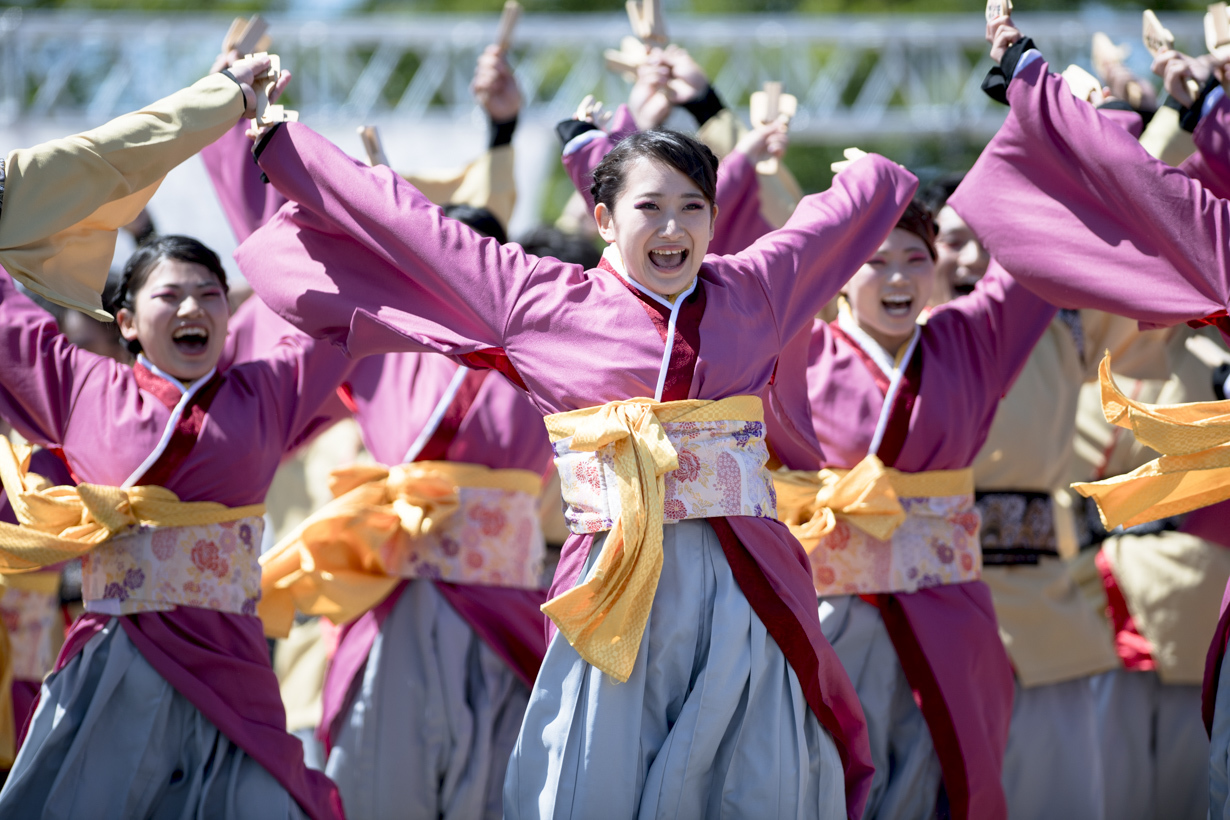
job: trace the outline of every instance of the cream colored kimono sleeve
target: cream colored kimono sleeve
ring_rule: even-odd
[[[461,204],[489,209],[506,230],[516,203],[516,191],[514,171],[514,151],[512,145],[501,145],[488,151],[463,168],[455,170],[402,175],[404,179],[411,183],[436,204]]]
[[[778,228],[782,227],[793,213],[803,195],[802,189],[784,163],[778,162],[778,173],[771,175],[759,175],[761,208],[761,213],[768,223]],[[730,153],[741,138],[748,130],[731,110],[724,108],[700,127],[696,136],[704,143],[721,159]]]
[[[112,317],[103,310],[100,296],[112,260],[118,229],[132,221],[149,201],[166,173],[232,128],[245,108],[240,87],[227,76],[215,74],[140,110],[121,116],[94,130],[10,152],[5,163],[4,199],[0,203],[0,265],[29,289],[57,303],[109,321]]]

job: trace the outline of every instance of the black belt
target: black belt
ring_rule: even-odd
[[[1051,494],[1041,492],[1014,491],[975,492],[975,504],[982,517],[980,535],[983,566],[1037,565],[1042,557],[1058,557],[1058,543],[1055,528]]]
[[[1168,517],[1127,528],[1118,527],[1111,531],[1107,531],[1102,523],[1096,503],[1092,498],[1079,497],[1081,503],[1076,515],[1077,539],[1081,550],[1100,548],[1102,542],[1109,537],[1127,534],[1132,535],[1154,535],[1164,532],[1180,530],[1186,516],[1182,515]]]

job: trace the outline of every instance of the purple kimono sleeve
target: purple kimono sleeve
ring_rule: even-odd
[[[1177,167],[1205,187],[1212,195],[1222,199],[1230,199],[1230,102],[1223,96],[1209,113],[1202,118],[1193,135],[1197,151]]]
[[[1216,198],[1186,174],[1154,159],[1127,132],[1072,95],[1061,78],[1048,72],[1045,62],[1039,59],[1020,70],[1007,89],[1011,110],[1006,121],[949,202],[973,229],[994,258],[1035,291],[1060,307],[1101,309],[1135,318],[1148,326],[1164,326],[1223,314],[1227,305],[1227,272],[1230,235],[1230,203]]]
[[[124,378],[123,368],[111,359],[76,347],[61,333],[52,315],[20,293],[7,273],[0,267],[0,417],[7,421],[27,440],[46,447],[56,447],[63,444],[71,416],[83,391],[90,382],[126,384],[136,391],[135,382]],[[96,407],[85,407],[87,413],[107,412]],[[115,400],[123,403],[123,395],[115,395]]]
[[[239,367],[238,372],[246,379],[257,373],[262,395],[280,409],[278,415],[284,426],[281,432],[284,452],[290,452],[330,426],[347,413],[335,393],[355,364],[328,341],[319,341],[293,329],[268,349]]]
[[[591,193],[592,173],[614,146],[625,137],[637,130],[632,115],[626,105],[620,105],[616,110],[609,125],[610,130],[606,132],[599,132],[582,145],[574,150],[563,154],[561,160],[565,170],[578,192],[584,199],[591,213],[595,205]]]
[[[238,241],[242,242],[276,213],[286,200],[273,186],[262,182],[260,170],[252,158],[251,150],[252,144],[245,133],[250,124],[246,119],[241,122],[212,144],[202,150],[200,155],[223,211],[227,218]]]
[[[759,179],[754,165],[744,153],[734,151],[721,160],[717,175],[716,189],[718,209],[714,232],[714,239],[709,248],[709,253],[725,255],[740,253],[775,227],[763,217],[759,192]]]
[[[503,245],[448,217],[413,186],[385,167],[371,168],[352,159],[306,126],[291,122],[273,133],[260,157],[261,166],[276,188],[292,201],[270,223],[252,235],[236,252],[236,259],[255,291],[279,314],[314,337],[332,339],[353,357],[402,350],[466,353],[486,348],[503,348],[505,333],[519,296],[531,280],[553,281],[582,272],[579,266],[529,256],[516,244]]]
[[[758,281],[766,296],[776,322],[780,345],[811,325],[816,313],[833,298],[860,266],[868,260],[892,230],[917,189],[917,179],[903,167],[873,153],[857,161],[836,176],[829,191],[805,197],[785,226],[762,237],[748,248],[734,256],[708,257],[705,262],[725,277],[751,276]]]
[[[950,348],[968,350],[968,367],[977,367],[982,375],[981,381],[990,396],[999,397],[1007,393],[1056,313],[1056,308],[1015,280],[993,259],[986,274],[971,293],[953,300],[937,308],[928,320],[928,331],[949,336]]]

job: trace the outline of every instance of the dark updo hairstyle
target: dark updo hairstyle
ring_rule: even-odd
[[[679,171],[695,183],[712,207],[715,201],[718,159],[708,147],[691,136],[668,129],[654,129],[632,133],[620,141],[593,171],[590,193],[595,204],[602,203],[612,212],[625,184],[627,168],[638,159],[646,158],[662,163]]]
[[[120,285],[106,302],[107,309],[115,316],[120,309],[133,310],[135,294],[143,288],[152,272],[163,259],[170,259],[203,266],[214,275],[225,292],[229,292],[226,274],[216,253],[196,239],[179,235],[154,236],[130,257],[124,268]],[[127,342],[126,346],[134,356],[141,352],[140,342],[135,339]]]
[[[449,203],[442,207],[445,216],[460,221],[484,236],[495,238],[501,244],[505,244],[507,240],[505,229],[496,216],[487,208],[455,203]]]
[[[928,207],[916,199],[911,201],[894,228],[904,230],[917,236],[923,241],[933,262],[937,259],[936,242],[937,229],[933,215]]]
[[[939,212],[946,204],[951,195],[955,192],[965,177],[965,172],[955,172],[941,175],[920,190],[918,197],[934,215],[938,216]]]

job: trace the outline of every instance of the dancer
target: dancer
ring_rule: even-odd
[[[987,24],[993,59],[1000,63],[993,84],[1012,107],[1007,121],[951,202],[999,257],[1011,259],[1015,273],[1032,286],[1063,306],[1108,308],[1155,326],[1194,320],[1221,323],[1227,305],[1224,227],[1229,209],[1211,190],[1217,183],[1156,162],[1127,134],[1105,122],[1085,103],[1072,99],[1059,79],[1048,74],[1042,57],[1005,17]],[[1148,408],[1127,399],[1114,384],[1105,366],[1101,384],[1109,413],[1143,437],[1135,417],[1150,415],[1162,422],[1143,438],[1166,454],[1186,453],[1182,460],[1164,459],[1104,487],[1091,486],[1086,491],[1098,497],[1106,525],[1133,524],[1191,509],[1226,497],[1223,484],[1201,459],[1206,455],[1172,443],[1190,415],[1184,409]],[[1210,773],[1210,811],[1219,815],[1227,800],[1225,751],[1230,728],[1217,731],[1212,709],[1225,643],[1226,618],[1214,638],[1206,674],[1205,717],[1214,734]],[[1197,146],[1213,132],[1197,125],[1223,102],[1214,75],[1196,101],[1187,96],[1181,70],[1166,78],[1172,95],[1191,104],[1182,117],[1195,132]],[[1006,214],[1007,200],[1032,215],[1018,232],[996,223]],[[1170,482],[1177,492],[1149,492],[1157,480]],[[1033,243],[1047,236],[1046,254]],[[1230,717],[1223,708],[1217,716],[1230,727]],[[1132,202],[1131,208],[1113,207],[1114,202]],[[1206,163],[1217,154],[1201,151]]]
[[[859,708],[820,632],[803,556],[784,528],[774,522],[756,394],[768,383],[784,336],[800,330],[890,228],[914,189],[913,176],[879,157],[866,157],[840,176],[831,192],[805,200],[791,222],[740,257],[704,257],[712,228],[714,159],[694,141],[669,131],[633,136],[609,156],[596,194],[598,223],[612,244],[601,269],[590,271],[524,255],[448,221],[415,190],[383,169],[364,169],[300,124],[267,133],[255,150],[270,181],[294,202],[241,248],[237,258],[263,299],[293,323],[359,354],[397,349],[438,350],[497,368],[526,389],[549,422],[574,533],[564,552],[547,612],[568,634],[551,640],[505,784],[505,815],[702,815],[728,800],[734,812],[859,817],[870,773]],[[273,275],[273,258],[291,258],[307,278],[289,282]],[[615,487],[608,468],[623,476],[628,497],[613,509],[602,487]],[[646,434],[662,422],[673,441],[650,456]],[[614,582],[599,613],[577,600]],[[634,480],[627,457],[639,460],[650,473]]]
[[[326,677],[320,737],[330,751],[326,772],[338,783],[350,817],[501,817],[504,773],[545,649],[542,626],[544,540],[538,521],[542,476],[550,469],[551,451],[540,414],[519,389],[498,374],[465,368],[439,354],[410,352],[367,357],[358,362],[340,391],[360,426],[368,453],[395,473],[416,478],[377,479],[364,467],[335,472],[339,498],[314,514],[264,560],[269,600],[291,594],[311,613],[327,613],[346,624]],[[342,616],[320,600],[320,575],[335,569],[337,534],[362,532],[374,517],[389,516],[389,501],[416,503],[426,516],[441,502],[425,503],[420,495],[440,476],[461,484],[454,511],[427,529],[398,524],[357,552],[378,564],[365,580],[380,590]],[[273,187],[262,185],[246,139],[236,130],[204,153],[216,190],[241,239],[255,231],[270,207],[249,204],[281,197]],[[492,48],[480,58],[473,89],[492,121],[491,155],[506,152],[521,99],[504,57]],[[475,164],[451,194],[468,193],[451,211],[463,217],[496,211],[506,220],[513,206],[511,164],[493,160]],[[280,590],[276,585],[291,572],[303,573],[300,555],[323,547],[306,578]],[[248,323],[293,329],[261,304]],[[493,220],[490,215],[471,224],[477,229]]]

